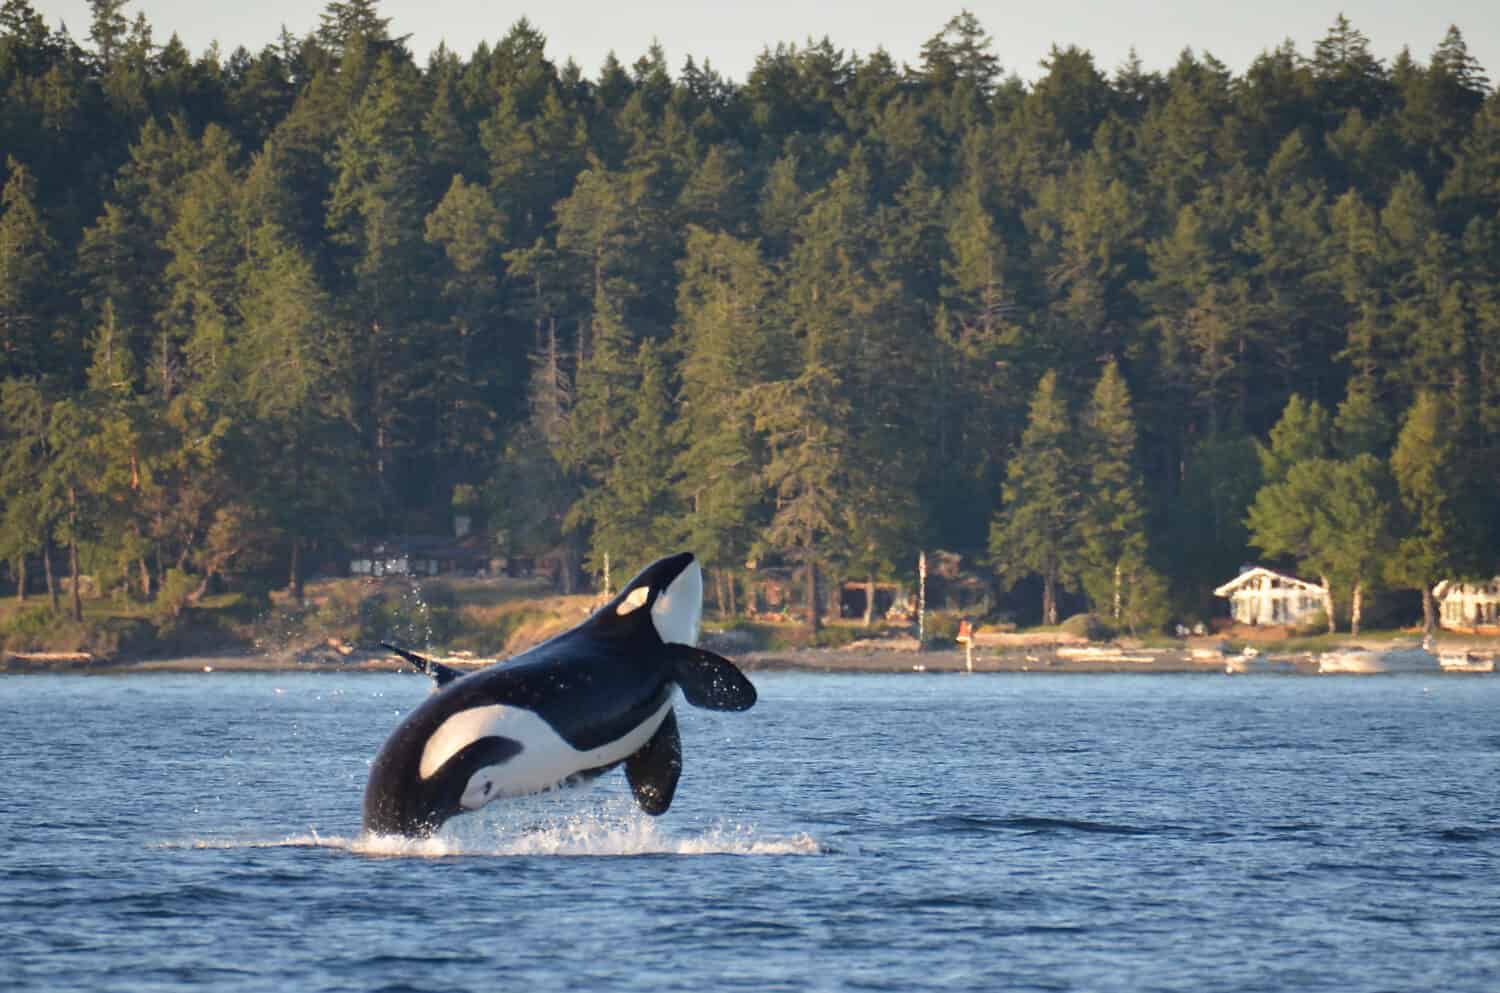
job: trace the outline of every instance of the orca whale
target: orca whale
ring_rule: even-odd
[[[737,711],[752,707],[757,691],[732,662],[696,646],[702,602],[702,572],[692,554],[684,552],[654,561],[582,624],[498,665],[467,674],[391,645],[385,645],[434,679],[437,688],[398,725],[372,762],[363,802],[363,829],[370,834],[427,836],[454,816],[503,797],[520,796],[594,778],[622,764],[635,799],[646,813],[659,816],[670,807],[682,767],[681,745],[673,707],[674,689],[680,688],[689,704],[710,709]]]

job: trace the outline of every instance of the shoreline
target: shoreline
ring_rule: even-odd
[[[890,674],[1016,673],[1023,672],[1062,674],[1099,673],[1167,674],[1174,673],[1225,674],[1227,660],[1188,651],[1157,650],[1149,655],[1104,648],[1088,654],[1070,654],[1064,646],[1037,648],[976,651],[970,671],[963,650],[819,649],[769,650],[727,655],[745,672],[804,672]],[[249,654],[211,654],[161,659],[92,658],[70,653],[65,657],[46,657],[45,653],[7,655],[0,663],[0,675],[54,674],[123,675],[156,673],[249,672],[276,673],[299,672],[415,672],[411,665],[390,653],[356,651],[346,656],[313,656]],[[461,671],[478,670],[498,660],[434,656]],[[1288,671],[1317,672],[1316,658],[1288,660]]]
[[[970,663],[963,648],[917,651],[914,639],[883,644],[868,642],[840,648],[801,648],[722,653],[747,673],[780,671],[877,674],[1004,673],[1081,674],[1093,673],[1176,674],[1236,674],[1254,672],[1318,674],[1320,653],[1272,649],[1250,654],[1230,653],[1205,644],[1166,648],[1142,648],[1116,644],[1085,644],[1072,640],[977,646]],[[67,673],[102,675],[204,672],[416,672],[411,665],[392,653],[337,645],[310,651],[271,653],[232,651],[166,658],[95,657],[82,653],[7,653],[0,659],[0,675]],[[493,665],[499,659],[479,658],[461,652],[450,656],[434,650],[428,653],[436,660],[465,672]],[[1335,651],[1364,648],[1380,651],[1403,646],[1390,642],[1363,645],[1353,640]],[[1492,644],[1459,647],[1493,659],[1497,646]]]

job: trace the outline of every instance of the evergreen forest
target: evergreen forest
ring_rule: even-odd
[[[1494,576],[1500,561],[1500,99],[1456,27],[1385,62],[1343,16],[1312,47],[1270,46],[1241,74],[1190,48],[1169,69],[1101,65],[1078,47],[1054,47],[1031,83],[1000,63],[982,23],[965,11],[935,29],[914,65],[845,52],[831,39],[768,44],[742,83],[655,47],[626,64],[612,56],[592,74],[548,56],[545,39],[525,20],[466,55],[440,47],[421,61],[373,0],[328,2],[309,36],[195,54],[121,0],[93,0],[86,38],[48,24],[26,0],[2,0],[0,36],[0,588],[21,598],[70,589],[75,613],[84,574],[101,594],[147,602],[233,588],[302,592],[303,578],[344,563],[352,543],[380,536],[451,533],[455,514],[481,522],[496,557],[560,559],[563,585],[599,583],[675,548],[695,549],[707,569],[709,602],[739,610],[754,569],[784,568],[816,609],[840,580],[913,582],[920,550],[954,552],[1026,623],[1085,608],[1135,629],[1209,617],[1215,588],[1255,561],[1327,581],[1346,625],[1374,593],[1405,591],[1412,610],[1442,578]]]

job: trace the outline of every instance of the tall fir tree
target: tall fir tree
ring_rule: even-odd
[[[1008,464],[999,508],[992,523],[989,544],[990,558],[1002,580],[1012,585],[1030,574],[1040,576],[1043,585],[1042,622],[1051,626],[1058,623],[1058,598],[1063,585],[1072,582],[1078,573],[1081,538],[1078,526],[1084,499],[1076,448],[1076,435],[1055,373],[1050,371],[1041,378],[1031,402],[1027,425],[1017,453]]]
[[[1121,622],[1126,604],[1130,601],[1129,581],[1147,570],[1148,541],[1145,526],[1145,503],[1136,458],[1137,438],[1129,391],[1116,363],[1108,363],[1098,381],[1080,424],[1081,456],[1088,477],[1081,507],[1082,585],[1097,609],[1107,613],[1117,624]]]

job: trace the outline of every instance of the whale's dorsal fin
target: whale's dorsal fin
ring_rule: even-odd
[[[731,661],[706,650],[688,645],[672,643],[664,646],[673,665],[674,679],[691,705],[707,709],[729,711],[742,711],[751,708],[757,700],[757,693],[753,685]]]
[[[649,815],[658,816],[666,812],[672,801],[682,768],[681,744],[674,712],[670,710],[652,738],[639,750],[628,758],[625,765],[626,776],[638,805]]]
[[[432,677],[439,688],[463,675],[459,671],[443,664],[385,642],[380,642],[381,647],[388,649],[413,665],[420,671]]]

